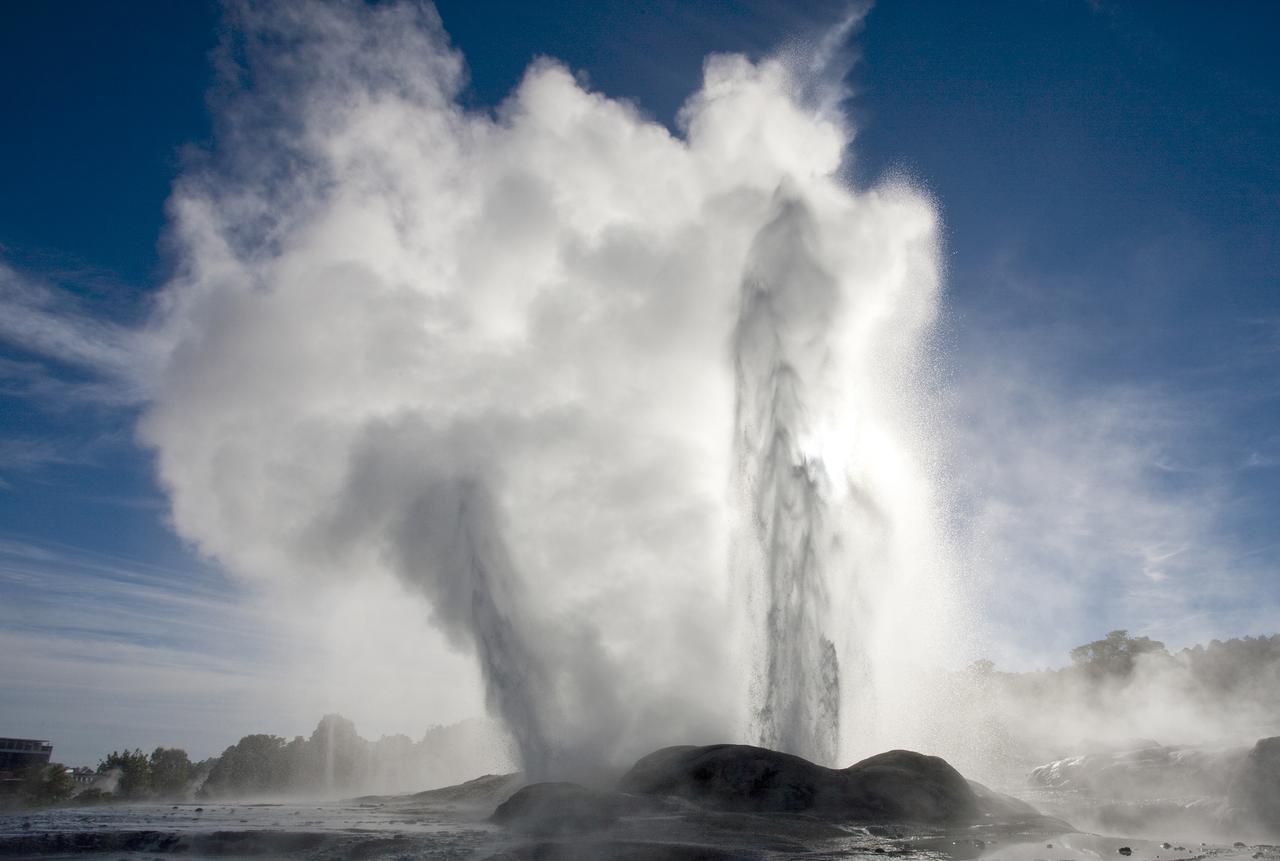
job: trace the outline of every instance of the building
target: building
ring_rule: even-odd
[[[15,792],[21,782],[24,772],[28,767],[47,764],[50,760],[53,747],[50,741],[43,740],[8,738],[0,738],[0,794]]]
[[[31,766],[49,763],[53,747],[50,741],[28,739],[0,738],[0,771],[20,772]]]

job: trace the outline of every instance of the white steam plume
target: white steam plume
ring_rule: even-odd
[[[744,737],[751,658],[761,659],[761,602],[788,599],[760,594],[760,533],[747,534],[760,506],[738,495],[760,480],[737,472],[739,455],[779,424],[777,399],[759,377],[786,363],[804,397],[787,406],[788,446],[752,469],[803,469],[820,490],[824,520],[814,528],[790,521],[815,554],[805,622],[847,673],[829,740],[805,751],[826,759],[913,739],[908,721],[872,721],[915,695],[891,680],[894,668],[932,658],[949,631],[943,544],[926,468],[930,457],[918,378],[937,301],[936,217],[929,200],[899,184],[855,193],[838,176],[850,133],[792,64],[719,55],[707,61],[703,85],[681,112],[681,138],[621,103],[585,90],[563,66],[540,60],[493,117],[457,105],[464,69],[429,6],[349,3],[238,6],[230,90],[221,97],[221,149],[179,183],[170,208],[181,270],[165,293],[156,339],[172,346],[143,423],[182,533],[242,576],[307,589],[310,582],[398,579],[419,591],[452,644],[477,653],[490,706],[510,727],[531,773],[565,773],[626,761],[660,744]],[[814,687],[779,676],[777,688],[808,699]],[[789,722],[772,739],[804,738]]]

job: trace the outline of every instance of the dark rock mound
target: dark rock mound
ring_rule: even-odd
[[[1258,741],[1245,757],[1236,773],[1229,789],[1228,802],[1231,808],[1238,811],[1270,837],[1280,835],[1280,737],[1272,737]]]
[[[982,815],[1002,820],[1018,820],[1037,817],[1041,817],[1040,812],[1030,804],[1012,796],[1001,793],[973,780],[967,780],[968,784],[977,797],[979,807]]]
[[[878,821],[905,821],[942,824],[976,819],[981,813],[978,795],[963,776],[942,758],[904,750],[894,750],[859,761],[842,772],[858,790],[853,797],[868,810],[880,814],[873,818]]]
[[[442,806],[469,806],[494,805],[506,800],[524,785],[523,775],[518,773],[487,775],[459,784],[415,793],[408,799],[414,802]]]
[[[741,812],[807,812],[827,801],[837,781],[832,771],[815,765],[799,757],[756,747],[726,744],[703,747],[679,746],[661,749],[640,759],[619,782],[619,791],[636,794],[673,796],[686,799],[708,808]]]
[[[516,792],[495,810],[491,821],[522,831],[539,834],[583,833],[604,829],[617,822],[623,815],[643,812],[653,804],[647,799],[640,799],[617,793],[592,790],[575,783],[563,782],[546,782],[527,785]]]
[[[831,820],[854,822],[913,822],[925,824],[949,824],[974,820],[981,814],[978,796],[961,775],[942,759],[899,749],[872,757],[843,770],[828,769],[792,755],[746,745],[718,745],[703,747],[682,746],[663,749],[641,759],[619,783],[622,792],[680,797],[711,809],[737,812],[805,814]]]

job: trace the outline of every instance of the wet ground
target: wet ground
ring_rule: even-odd
[[[451,811],[356,802],[289,803],[146,805],[114,805],[0,814],[0,858],[35,857],[49,859],[103,853],[105,857],[135,859],[220,857],[338,859],[411,857],[429,859],[471,859],[484,846],[492,843],[497,830],[481,821],[470,821]]]
[[[304,861],[380,861],[393,859],[454,860],[575,859],[645,861],[753,859],[760,861],[891,858],[984,861],[1280,861],[1280,847],[1159,842],[1073,833],[1019,833],[1017,828],[978,826],[951,832],[912,832],[896,827],[837,827],[799,817],[736,816],[629,817],[608,833],[583,836],[525,836],[509,833],[486,822],[488,809],[428,802],[410,796],[324,803],[120,805],[0,814],[0,858],[89,859],[136,861],[202,858]]]

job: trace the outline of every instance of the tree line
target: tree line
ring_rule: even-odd
[[[252,734],[244,737],[217,756],[194,763],[184,749],[159,747],[148,755],[140,749],[113,751],[98,762],[93,786],[80,789],[64,764],[52,763],[28,768],[17,796],[26,806],[46,806],[70,801],[83,804],[114,802],[172,801],[290,795],[328,795],[359,792],[374,787],[423,789],[423,781],[460,780],[475,776],[469,769],[467,752],[485,743],[471,723],[432,728],[417,742],[404,735],[385,736],[372,742],[361,737],[351,721],[339,715],[326,715],[309,737],[285,738],[268,734]]]
[[[1011,681],[1033,686],[1052,687],[1068,680],[1099,684],[1129,681],[1140,673],[1175,675],[1180,678],[1189,694],[1209,698],[1259,700],[1280,706],[1280,634],[1269,636],[1249,636],[1190,647],[1171,653],[1163,643],[1145,636],[1133,636],[1126,630],[1112,630],[1104,638],[1073,648],[1070,653],[1071,664],[1064,668],[1022,673],[1004,673],[997,670],[991,661],[981,660],[970,666],[970,674],[1002,676]]]
[[[350,719],[328,714],[309,737],[286,738],[268,734],[247,735],[215,757],[194,763],[183,749],[158,747],[148,755],[139,749],[114,751],[98,762],[96,786],[79,791],[66,767],[56,763],[30,768],[19,791],[19,799],[30,806],[57,804],[70,800],[82,802],[208,799],[265,796],[354,794],[367,791],[405,791],[469,779],[479,774],[475,750],[496,741],[465,724],[433,728],[417,742],[404,735],[386,736],[372,742],[360,737]],[[1264,715],[1280,715],[1280,635],[1217,640],[1172,653],[1161,642],[1120,629],[1070,651],[1071,664],[1063,668],[1020,673],[1000,672],[991,661],[977,661],[963,674],[986,690],[993,706],[989,723],[1002,722],[1011,733],[1010,705],[1024,705],[1030,723],[1039,715],[1061,713],[1097,702],[1107,707],[1124,708],[1122,690],[1142,679],[1156,679],[1186,702],[1197,701],[1235,712],[1248,707]]]
[[[193,782],[207,774],[216,761],[212,759],[192,764],[186,751],[178,748],[157,747],[149,756],[140,749],[114,751],[98,762],[95,785],[76,792],[78,788],[71,771],[64,764],[53,762],[30,767],[26,772],[18,792],[19,799],[30,806],[45,806],[62,802],[74,797],[80,804],[107,801],[177,800],[188,796]]]

